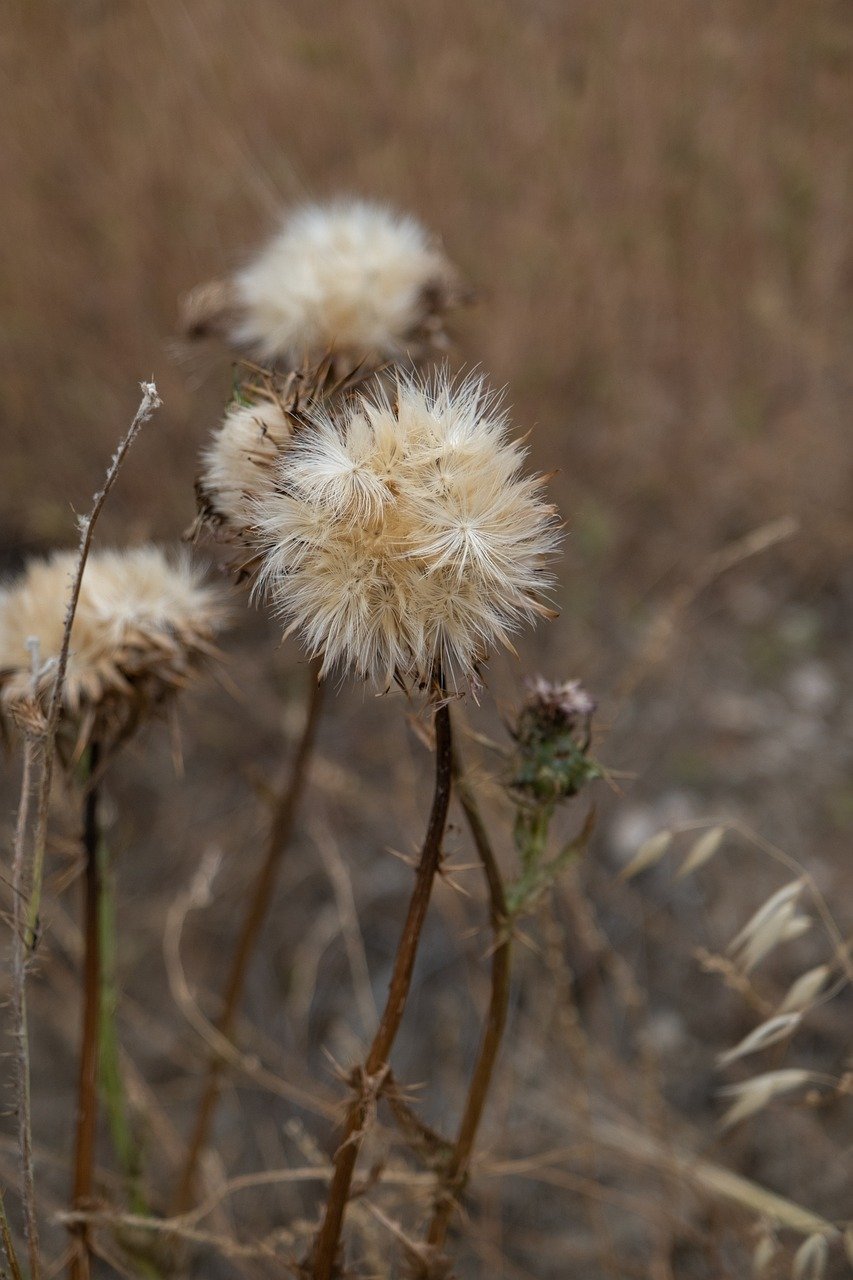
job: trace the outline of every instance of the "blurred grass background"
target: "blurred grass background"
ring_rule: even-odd
[[[583,1088],[605,1087],[661,1130],[688,1120],[717,1157],[826,1213],[845,1213],[847,1117],[800,1111],[718,1142],[714,1053],[748,1028],[734,998],[695,968],[696,944],[723,944],[780,873],[736,854],[694,886],[613,887],[618,864],[660,823],[721,811],[747,821],[805,859],[849,927],[853,678],[853,451],[851,447],[853,13],[843,0],[714,0],[704,5],[647,0],[355,1],[11,0],[1,36],[4,116],[0,365],[2,567],[73,536],[72,507],[84,510],[137,399],[136,382],[153,374],[165,403],[131,455],[98,536],[174,539],[192,519],[195,458],[232,385],[227,361],[176,340],[179,295],[243,260],[288,203],[350,192],[409,209],[435,230],[481,296],[457,324],[456,365],[480,365],[507,396],[568,522],[558,622],[523,645],[524,669],[583,678],[602,699],[603,758],[631,775],[606,797],[593,855],[555,902],[556,936],[521,962],[511,1050],[487,1145],[520,1156],[566,1139]],[[163,998],[160,947],[164,910],[207,846],[250,852],[261,824],[251,784],[277,768],[281,722],[292,733],[301,697],[290,651],[277,655],[262,617],[246,620],[232,646],[240,707],[216,690],[188,714],[186,779],[175,780],[164,734],[116,774],[125,917],[126,1039],[171,1123],[185,1128],[199,1050]],[[743,1277],[745,1228],[732,1246],[717,1211],[676,1210],[671,1179],[651,1189],[662,1217],[643,1233],[612,1189],[593,1212],[570,1175],[562,1185],[484,1185],[463,1276],[563,1278],[570,1260],[596,1276]],[[423,756],[401,723],[399,704],[344,689],[322,743],[317,785],[352,875],[378,997],[407,882],[380,850],[411,846]],[[299,1070],[332,1083],[322,1046],[355,1054],[346,966],[313,833],[294,854],[250,997],[249,1015]],[[436,1062],[441,1095],[425,1103],[438,1123],[453,1116],[485,992],[475,967],[460,1006],[458,966],[482,961],[482,940],[458,933],[478,916],[442,887],[399,1069],[421,1080],[425,1052]],[[677,623],[674,647],[625,707],[616,696],[661,605],[725,543],[786,514],[799,519],[799,534],[721,580]],[[39,1141],[64,1150],[74,1029],[67,970],[44,964]],[[292,1108],[252,1096],[228,1097],[218,1141],[229,1171],[285,1161],[278,1135]],[[213,990],[236,894],[252,869],[243,856],[228,861],[222,894],[187,942],[193,977]],[[814,1069],[841,1071],[849,1047],[850,998],[829,1006],[802,1049]],[[635,1030],[658,1054],[663,1115],[636,1095],[647,1061],[627,1045]],[[816,930],[771,975],[780,987],[826,953]],[[492,682],[504,709],[517,696],[519,668],[500,660]],[[628,1014],[615,973],[629,963],[648,1004]],[[282,1205],[274,1196],[240,1220],[242,1234],[269,1229]],[[74,931],[56,906],[56,956],[74,957]],[[561,953],[577,1007],[570,1013],[553,969]],[[624,1194],[649,1191],[649,1175],[619,1171]],[[170,1167],[166,1129],[157,1129],[154,1168]],[[584,920],[585,902],[600,914],[606,946]],[[507,812],[490,792],[495,822]]]

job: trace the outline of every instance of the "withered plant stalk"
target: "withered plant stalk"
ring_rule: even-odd
[[[492,937],[491,990],[485,1026],[457,1135],[451,1154],[443,1170],[434,1211],[427,1238],[429,1245],[440,1248],[444,1243],[457,1194],[464,1186],[477,1133],[493,1078],[494,1070],[506,1023],[510,992],[511,966],[511,943],[507,925],[507,905],[502,876],[474,792],[466,778],[458,753],[455,749],[452,757],[454,784],[482,866],[489,896],[489,914]]]
[[[51,789],[56,751],[56,741],[69,654],[72,628],[80,593],[84,571],[92,546],[94,529],[128,452],[144,424],[162,404],[153,381],[140,383],[143,396],[133,420],[112,457],[102,489],[95,493],[90,513],[79,521],[80,535],[77,567],[73,578],[47,717],[33,848],[33,879],[28,919],[27,943],[30,948],[34,947],[39,931],[39,917]]]
[[[29,775],[25,780],[16,836],[13,879],[19,881],[14,891],[16,917],[14,921],[12,1002],[17,1065],[18,1121],[22,1168],[22,1193],[30,1266],[30,1280],[38,1280],[41,1274],[33,1167],[30,1104],[30,1073],[26,991],[27,959],[36,949],[40,932],[40,906],[51,791],[63,692],[70,648],[71,633],[85,567],[92,544],[95,526],[128,452],[144,424],[161,404],[155,383],[145,381],[141,386],[142,398],[133,420],[112,458],[102,488],[94,496],[91,511],[81,522],[78,560],[65,617],[63,633],[42,742],[42,760],[31,859],[25,853],[29,795]],[[28,892],[29,898],[25,921],[23,916],[24,896]],[[35,750],[29,737],[27,751]],[[30,862],[29,876],[24,864]],[[30,769],[34,757],[29,755]]]
[[[94,741],[88,752],[88,775],[84,805],[83,847],[85,860],[84,881],[84,949],[82,1025],[79,1064],[72,1207],[76,1210],[90,1208],[92,1189],[98,1108],[98,1067],[99,1063],[102,978],[101,937],[102,869],[100,851],[100,838],[98,774],[101,752]],[[88,1233],[86,1224],[77,1227],[78,1235],[69,1261],[69,1280],[87,1280],[90,1271]]]
[[[41,1269],[32,1146],[29,1047],[26,982],[27,949],[26,940],[26,901],[28,893],[26,847],[33,772],[38,746],[34,733],[28,732],[25,739],[20,801],[18,809],[12,871],[12,985],[11,1000],[15,1041],[16,1101],[21,1167],[22,1197],[30,1273],[32,1280],[39,1280]],[[8,1254],[11,1238],[4,1229],[4,1242]],[[15,1267],[18,1262],[9,1254],[10,1266]]]
[[[389,1057],[403,1017],[418,948],[436,873],[439,867],[452,785],[452,733],[449,709],[443,697],[440,681],[436,681],[437,701],[434,714],[435,742],[435,781],[431,811],[416,873],[415,885],[395,958],[386,1004],[367,1057],[359,1072],[358,1093],[347,1114],[342,1140],[335,1155],[333,1173],[322,1223],[315,1242],[312,1269],[313,1280],[331,1280],[335,1274],[340,1238],[353,1175],[371,1106],[381,1093],[389,1071]]]
[[[250,963],[258,943],[271,901],[282,857],[291,840],[297,808],[302,795],[323,704],[325,685],[319,678],[319,662],[311,662],[309,669],[310,694],[305,722],[290,770],[277,796],[266,843],[265,855],[249,898],[223,993],[222,1008],[215,1026],[222,1036],[231,1039]],[[182,1213],[192,1206],[199,1162],[206,1145],[220,1094],[225,1061],[220,1055],[214,1055],[210,1060],[175,1199],[175,1212]]]

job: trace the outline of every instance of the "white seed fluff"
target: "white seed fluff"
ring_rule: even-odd
[[[233,316],[229,337],[233,344],[265,362],[295,365],[333,352],[357,362],[391,360],[416,352],[440,336],[442,314],[460,298],[459,281],[445,254],[415,219],[363,201],[340,201],[325,205],[308,205],[289,214],[270,243],[233,279],[230,294]]]
[[[349,398],[335,414],[321,410],[278,459],[276,489],[256,503],[256,529],[265,555],[258,580],[289,630],[299,630],[311,655],[323,656],[323,672],[340,667],[386,687],[394,680],[424,683],[439,669],[449,686],[477,685],[477,665],[525,623],[552,614],[541,599],[551,583],[546,564],[559,539],[555,510],[541,498],[542,478],[521,474],[526,449],[508,437],[507,419],[480,377],[455,385],[444,372],[427,381],[399,374],[391,397],[381,389]]]

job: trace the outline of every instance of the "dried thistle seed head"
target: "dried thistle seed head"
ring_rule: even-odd
[[[197,518],[186,536],[193,538],[206,529],[222,540],[241,545],[239,566],[242,576],[251,576],[257,550],[253,522],[253,503],[275,486],[275,461],[288,447],[294,433],[300,429],[318,407],[350,392],[371,375],[362,366],[339,372],[329,359],[282,376],[263,370],[255,370],[254,380],[244,383],[201,456],[201,470],[196,480]]]
[[[556,684],[536,676],[527,682],[527,697],[510,732],[519,746],[510,785],[513,791],[530,799],[549,803],[575,795],[587,780],[601,776],[601,767],[587,756],[591,735],[591,722],[597,703],[583,688],[579,679]]]
[[[196,487],[200,515],[203,521],[212,525],[229,537],[240,536],[251,522],[251,503],[274,487],[274,463],[280,452],[287,446],[292,434],[292,422],[276,401],[268,400],[250,404],[236,403],[228,407],[221,425],[202,454],[202,465]]]
[[[83,742],[96,735],[105,742],[117,741],[186,682],[202,660],[213,652],[213,639],[226,618],[221,594],[206,584],[185,556],[171,562],[158,547],[144,547],[131,550],[92,553],[86,565],[72,631],[62,708],[65,722],[72,723]],[[75,552],[64,552],[30,564],[21,578],[0,591],[0,712],[17,721],[33,696],[44,705],[51,692],[64,629],[71,580],[78,559]],[[38,638],[41,666],[33,689],[28,640]]]
[[[188,336],[222,333],[233,346],[262,362],[294,368],[306,360],[318,360],[329,352],[346,361],[378,364],[407,355],[415,357],[445,341],[444,317],[465,298],[459,277],[440,247],[415,220],[367,202],[342,200],[325,205],[309,205],[288,213],[275,237],[230,281],[203,286],[190,294],[184,306],[184,326]]]
[[[554,616],[541,600],[552,582],[546,565],[560,538],[554,509],[541,498],[542,478],[523,475],[524,447],[509,438],[506,416],[479,377],[455,385],[444,371],[427,380],[398,374],[390,396],[381,386],[349,398],[332,412],[321,408],[278,460],[276,489],[255,503],[258,534],[264,553],[259,580],[288,629],[300,631],[311,654],[322,655],[324,673],[337,666],[387,687],[393,680],[424,685],[438,667],[450,687],[476,685],[478,665],[498,643],[511,647],[510,635],[538,616]]]

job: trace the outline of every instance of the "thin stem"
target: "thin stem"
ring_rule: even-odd
[[[98,745],[93,743],[89,751],[87,788],[85,797],[83,842],[85,859],[83,1009],[79,1069],[72,1209],[90,1208],[92,1189],[98,1106],[98,1073],[100,1040],[101,972],[101,863],[99,853],[100,838],[97,775],[100,753]],[[90,1260],[87,1227],[83,1224],[71,1255],[68,1280],[87,1280],[90,1272]]]
[[[113,1146],[125,1177],[130,1208],[134,1212],[143,1213],[147,1206],[140,1187],[141,1149],[135,1139],[128,1118],[117,1028],[118,993],[117,972],[117,935],[114,879],[106,842],[102,836],[99,841],[100,884],[99,928],[100,934],[101,976],[99,1034],[99,1062],[100,1096],[103,1102]]]
[[[221,1013],[215,1025],[222,1037],[231,1038],[251,959],[257,946],[271,901],[282,857],[291,840],[298,804],[302,794],[323,704],[325,685],[319,678],[319,665],[315,662],[309,667],[310,698],[304,726],[288,776],[278,795],[267,838],[265,855],[248,901],[223,994]],[[223,1072],[226,1064],[221,1054],[210,1058],[204,1085],[175,1199],[175,1213],[185,1212],[192,1206],[199,1161],[205,1148],[221,1090]]]
[[[38,1221],[36,1208],[32,1140],[29,1042],[26,982],[27,975],[26,902],[28,887],[26,845],[34,766],[38,748],[35,738],[28,733],[25,740],[20,800],[17,817],[12,872],[13,923],[12,944],[12,990],[11,997],[15,1045],[16,1099],[24,1221],[31,1280],[39,1280],[41,1273]],[[16,1265],[10,1256],[10,1267]]]
[[[23,1280],[22,1274],[6,1214],[2,1189],[0,1189],[0,1237],[2,1241],[4,1253],[9,1265],[9,1273],[0,1264],[0,1272],[6,1280],[7,1274],[11,1275],[11,1280]]]
[[[46,849],[50,798],[63,691],[70,649],[71,633],[80,593],[84,571],[92,545],[94,529],[127,454],[144,424],[162,403],[154,382],[140,384],[143,395],[135,416],[112,458],[102,488],[94,496],[90,513],[78,521],[80,535],[77,561],[73,575],[47,717],[33,847],[33,879],[27,923],[27,947],[34,950],[39,934],[39,920],[43,872]]]
[[[313,1280],[331,1280],[335,1274],[340,1238],[353,1175],[371,1105],[381,1091],[389,1069],[389,1057],[401,1023],[410,987],[418,946],[430,899],[433,882],[439,866],[452,785],[452,734],[449,710],[446,702],[439,702],[434,713],[436,751],[434,792],[429,821],[416,874],[415,884],[397,951],[385,1007],[361,1073],[360,1093],[348,1111],[342,1140],[334,1158],[334,1167],[323,1221],[316,1240],[312,1265]]]
[[[430,1245],[439,1248],[444,1244],[457,1192],[464,1185],[477,1133],[490,1088],[506,1023],[510,992],[511,962],[511,941],[506,929],[507,905],[502,877],[474,792],[465,777],[458,753],[454,752],[453,763],[454,782],[483,870],[489,892],[489,915],[493,938],[490,999],[482,1040],[472,1076],[455,1144],[443,1172],[441,1185],[427,1239]]]

